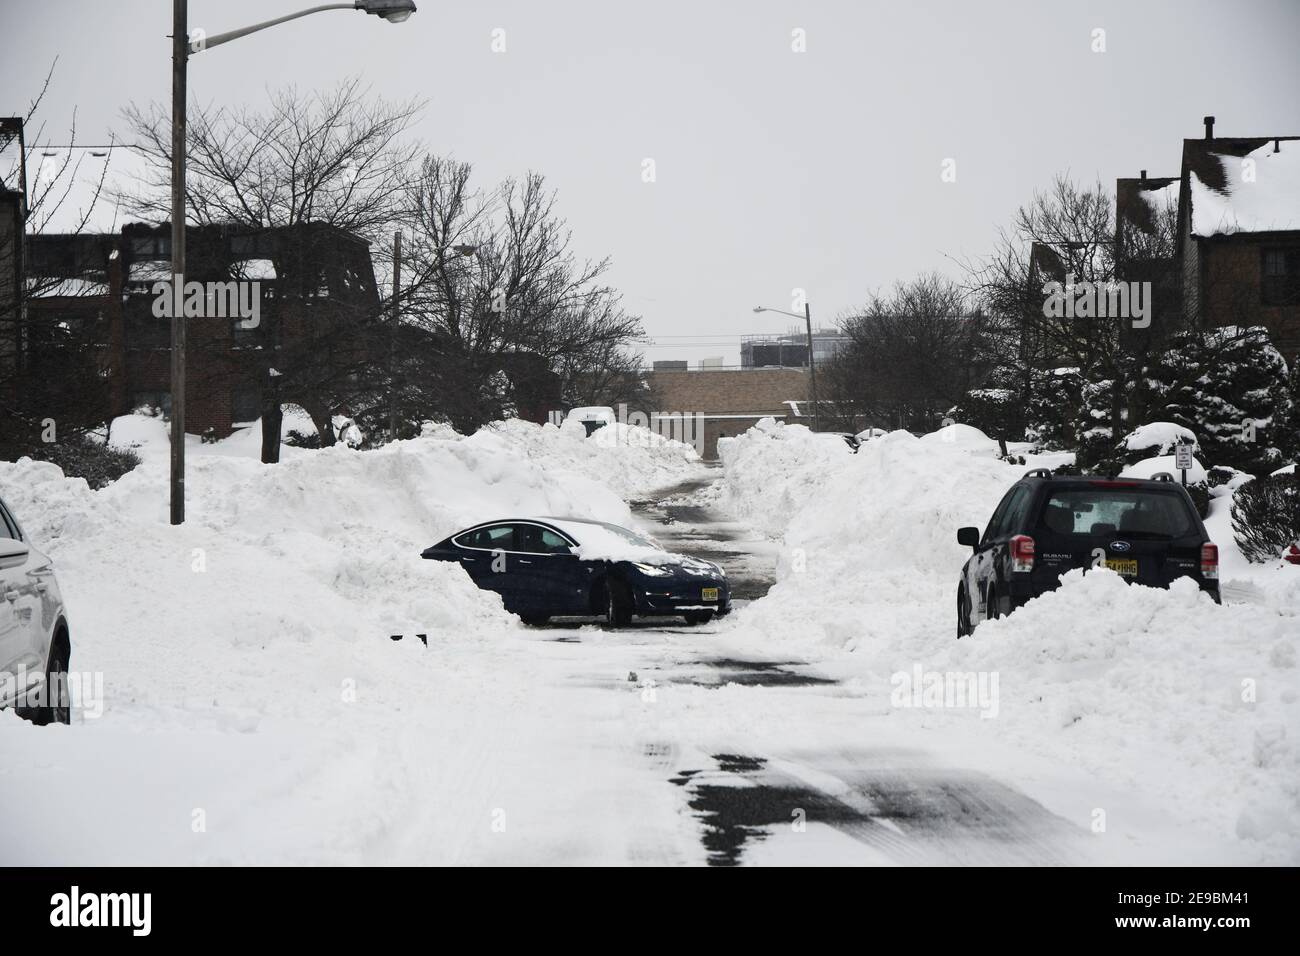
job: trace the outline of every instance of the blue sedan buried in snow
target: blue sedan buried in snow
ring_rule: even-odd
[[[423,558],[459,563],[479,587],[501,594],[505,608],[529,624],[543,624],[552,616],[600,616],[611,626],[627,626],[634,616],[680,616],[694,626],[730,612],[730,597],[725,571],[713,563],[665,551],[648,537],[612,524],[585,519],[548,517],[500,520],[478,524],[453,535],[421,552]]]

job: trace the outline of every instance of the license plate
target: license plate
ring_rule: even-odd
[[[1106,558],[1106,567],[1124,576],[1135,577],[1138,575],[1138,563],[1136,559]]]
[[[713,588],[703,588],[701,594],[702,601],[709,602],[715,602],[719,600],[719,589],[715,587]]]

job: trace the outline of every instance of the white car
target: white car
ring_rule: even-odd
[[[0,499],[0,709],[14,706],[19,714],[37,724],[70,723],[70,703],[67,677],[70,655],[70,632],[62,599],[49,558],[31,546],[8,506]]]
[[[569,411],[566,417],[566,421],[575,421],[581,423],[589,436],[602,427],[616,422],[617,418],[613,408],[606,406],[577,407]]]

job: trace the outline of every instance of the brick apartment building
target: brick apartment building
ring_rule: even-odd
[[[702,414],[704,430],[703,457],[710,460],[717,457],[718,437],[738,435],[764,417],[808,423],[808,373],[806,368],[744,368],[738,369],[658,370],[648,373],[659,411],[666,413]]]
[[[187,320],[187,431],[225,437],[238,424],[255,420],[274,397],[275,376],[270,371],[290,353],[302,355],[304,343],[320,342],[321,375],[343,368],[364,369],[369,362],[361,344],[349,344],[340,330],[378,315],[380,307],[368,242],[327,224],[312,223],[260,231],[238,226],[193,227],[187,232],[187,282],[257,281],[259,325],[248,329],[238,316]],[[170,227],[131,224],[117,234],[29,236],[27,246],[27,323],[33,330],[52,323],[89,323],[99,352],[100,373],[109,381],[107,419],[144,405],[170,410],[170,318],[155,314],[156,282],[170,279]],[[299,395],[285,395],[283,401],[300,401]]]
[[[1215,137],[1213,117],[1205,117],[1205,138],[1185,140],[1183,146],[1178,218],[1180,267],[1184,308],[1189,316],[1214,326],[1260,325],[1268,328],[1273,343],[1291,363],[1300,359],[1300,137]]]
[[[1204,138],[1184,140],[1179,176],[1122,178],[1116,180],[1116,279],[1151,283],[1153,328],[1142,332],[1126,329],[1122,332],[1138,348],[1158,342],[1162,316],[1176,316],[1207,327],[1262,326],[1269,330],[1271,341],[1290,362],[1300,361],[1300,137],[1215,137],[1213,117],[1206,117]],[[1030,248],[1029,287],[1036,292],[1047,280],[1065,281],[1064,249],[1036,241]],[[1065,357],[1048,354],[1040,330],[1032,320],[1025,327],[1021,345],[1043,368],[1061,364]],[[1163,235],[1165,209],[1175,211],[1174,236]]]

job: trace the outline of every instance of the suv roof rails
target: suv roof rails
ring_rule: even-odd
[[[1150,480],[1159,481],[1172,482],[1175,480],[1170,472],[1157,472],[1152,475]]]
[[[1036,468],[1026,473],[1025,478],[1041,477],[1048,478],[1054,477],[1051,470],[1047,468]]]

